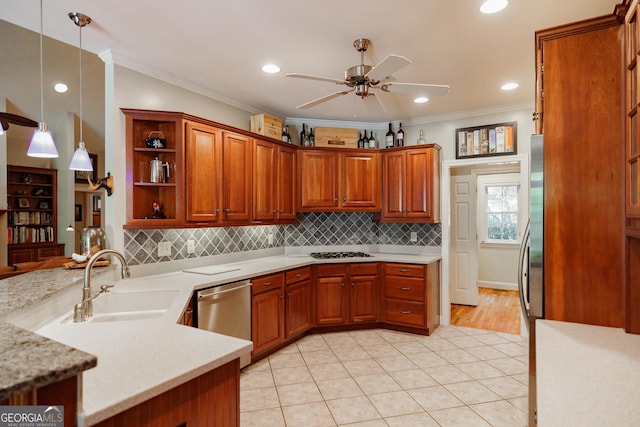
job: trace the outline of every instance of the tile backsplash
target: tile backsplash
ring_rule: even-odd
[[[143,264],[249,251],[273,247],[300,246],[369,245],[375,244],[425,246],[441,246],[441,224],[382,224],[373,222],[371,213],[360,213],[325,212],[321,213],[298,213],[298,224],[233,227],[192,228],[182,229],[124,229],[125,254],[131,265]],[[160,241],[172,241],[171,256],[158,257],[157,246]],[[187,254],[187,240],[193,240],[195,244],[195,253]],[[410,242],[410,232],[417,232],[417,243]],[[268,235],[273,234],[273,245],[268,244]]]

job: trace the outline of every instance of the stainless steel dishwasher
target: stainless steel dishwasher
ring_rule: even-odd
[[[246,280],[200,290],[194,294],[196,314],[196,327],[218,333],[251,341],[251,284],[250,280]],[[252,357],[248,354],[240,358],[240,368],[249,364]]]

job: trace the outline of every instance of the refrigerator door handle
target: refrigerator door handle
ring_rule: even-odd
[[[526,257],[530,239],[530,224],[528,221],[520,248],[518,274],[518,286],[521,309],[524,317],[528,319],[529,315],[528,283],[528,266],[525,266],[525,262],[528,264]],[[525,323],[528,328],[528,322]],[[525,275],[527,280],[525,282]]]

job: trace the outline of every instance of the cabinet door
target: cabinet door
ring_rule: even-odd
[[[253,352],[254,355],[259,353],[281,343],[284,339],[284,317],[282,288],[275,288],[275,289],[263,292],[252,297],[252,340],[254,345]]]
[[[376,276],[351,276],[350,287],[350,319],[352,323],[367,322],[373,322],[377,321],[378,315],[378,281]]]
[[[383,200],[383,210],[382,214],[384,218],[401,218],[404,216],[405,194],[405,182],[404,169],[406,156],[404,151],[397,151],[399,152],[384,153],[383,158],[383,187],[384,191]]]
[[[286,338],[301,334],[311,328],[313,325],[311,305],[311,284],[310,280],[305,280],[291,285],[287,285],[285,295],[285,301],[286,303],[285,312]]]
[[[186,122],[186,190],[187,196],[186,201],[187,221],[217,221],[219,217],[220,207],[221,153],[222,132],[218,129],[196,123]]]
[[[305,150],[300,152],[300,166],[301,204],[302,208],[315,208],[338,207],[338,154],[334,152],[318,150]]]
[[[380,157],[379,153],[363,154],[348,153],[343,155],[342,162],[342,207],[366,208],[380,209]]]
[[[242,135],[224,132],[223,135],[223,188],[222,192],[223,196],[223,221],[249,221],[251,217],[251,188],[252,162],[250,138]]]
[[[333,277],[318,277],[316,281],[316,325],[328,325],[343,324],[347,322],[347,294],[345,291],[345,276],[337,276]]]
[[[274,220],[276,217],[276,177],[277,173],[276,164],[276,146],[269,142],[255,139],[253,151],[254,170],[253,189],[253,220]]]
[[[405,216],[408,218],[431,218],[433,210],[430,201],[432,198],[432,150],[428,149],[415,149],[406,151],[406,183]]]
[[[278,161],[277,172],[277,183],[276,187],[277,195],[277,210],[278,208],[277,218],[282,219],[296,219],[295,201],[296,181],[296,151],[294,148],[278,146],[277,163]]]

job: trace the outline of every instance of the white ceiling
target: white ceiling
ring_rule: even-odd
[[[230,103],[255,113],[266,112],[283,117],[378,122],[423,117],[504,105],[521,104],[533,106],[535,92],[534,31],[578,20],[612,13],[617,0],[511,0],[507,9],[497,15],[483,15],[478,10],[481,0],[316,1],[304,0],[242,0],[226,1],[194,0],[179,2],[172,0],[44,0],[44,34],[77,47],[78,31],[66,15],[72,11],[86,13],[94,22],[83,30],[83,48],[97,54],[110,49],[116,63]],[[450,93],[422,105],[413,104],[410,95],[393,94],[393,105],[387,115],[371,96],[363,100],[349,94],[308,110],[296,110],[295,106],[343,88],[329,83],[287,78],[283,74],[293,72],[343,79],[344,69],[360,63],[360,55],[351,44],[359,37],[371,38],[372,44],[365,56],[366,63],[373,65],[391,53],[408,57],[413,63],[395,74],[396,81],[422,83],[449,84]],[[2,1],[0,18],[39,33],[39,0]],[[266,75],[259,69],[267,62],[277,63],[283,71],[276,75]],[[521,85],[516,91],[504,92],[498,89],[505,81],[516,81]]]

